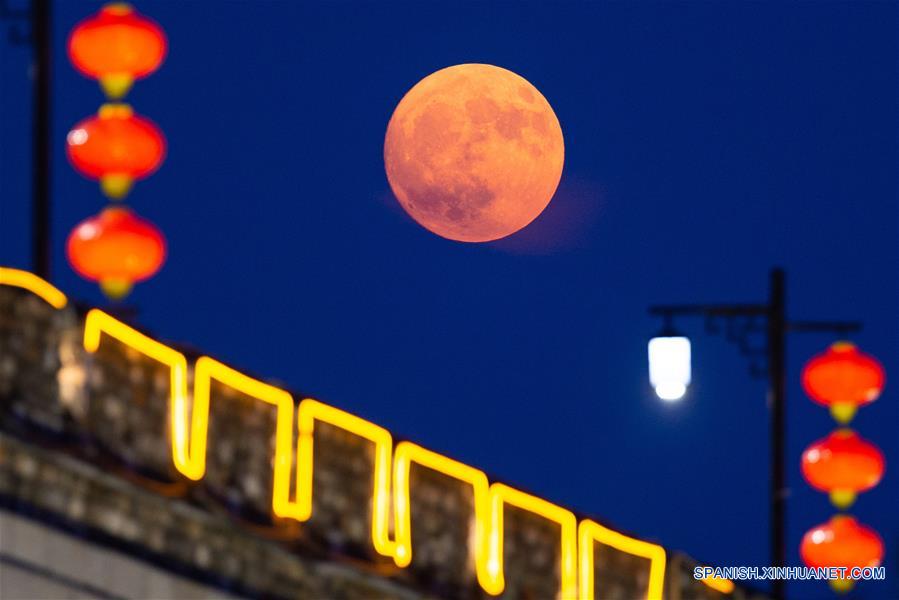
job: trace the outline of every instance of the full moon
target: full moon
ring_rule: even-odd
[[[431,232],[449,239],[466,242],[484,242],[506,237],[531,223],[548,205],[559,183],[564,163],[564,143],[560,124],[551,106],[540,92],[524,78],[506,69],[486,64],[462,64],[440,70],[422,79],[400,101],[388,124],[384,148],[385,168],[390,185],[399,202],[412,218]]]

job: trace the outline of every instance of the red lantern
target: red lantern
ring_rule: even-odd
[[[99,281],[101,288],[108,297],[118,299],[128,294],[133,283],[147,279],[157,272],[165,260],[166,244],[162,235],[153,224],[136,216],[127,208],[111,207],[77,225],[68,238],[67,255],[72,268],[87,280]]]
[[[112,199],[121,199],[127,194],[135,180],[144,178],[155,171],[164,160],[166,147],[165,140],[160,130],[150,121],[136,115],[128,104],[103,104],[96,116],[90,117],[78,123],[67,135],[67,155],[76,169],[88,178],[99,179],[103,193]]]
[[[806,565],[813,568],[824,567],[842,567],[848,569],[855,567],[876,567],[881,564],[884,549],[882,540],[874,530],[860,524],[852,517],[844,515],[836,515],[829,522],[813,528],[804,535],[800,547],[801,558]],[[847,591],[852,585],[852,581],[847,579],[829,581],[836,591]]]
[[[830,494],[831,502],[840,509],[847,509],[854,501],[857,493],[870,489],[878,484],[884,474],[884,457],[877,447],[863,439],[850,429],[842,428],[837,430],[824,439],[816,441],[806,449],[802,456],[802,474],[812,487]]]
[[[165,57],[167,46],[166,38],[161,28],[154,22],[136,13],[130,5],[123,3],[107,4],[95,15],[80,22],[73,30],[69,38],[68,49],[70,58],[74,66],[87,77],[98,79],[105,93],[112,99],[119,99],[127,93],[135,79],[144,77],[157,69]]]
[[[848,342],[836,342],[825,352],[814,357],[804,367],[802,375],[802,384],[806,393],[816,402],[830,407],[831,413],[838,422],[846,424],[851,420],[859,406],[872,402],[878,397],[885,383],[884,369],[876,359],[859,351],[854,345]]]

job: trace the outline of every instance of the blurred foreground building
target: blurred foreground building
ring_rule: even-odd
[[[596,598],[629,600],[662,594],[665,599],[763,597],[723,581],[711,586],[693,580],[691,559],[602,527],[570,512],[487,479],[480,471],[395,440],[375,425],[321,405],[315,420],[300,398],[233,372],[192,350],[158,343],[110,316],[93,314],[91,342],[85,338],[86,311],[32,279],[11,280],[8,271],[0,286],[0,596],[4,598],[229,598],[234,597],[323,599],[362,598],[485,598],[485,588],[504,582],[502,597],[533,600],[587,596],[592,583]],[[199,395],[209,398],[208,424],[193,414]],[[206,436],[204,472],[195,472],[202,448],[195,444]],[[304,514],[303,497],[312,501],[308,520]],[[205,375],[198,378],[199,359],[207,361]],[[180,456],[176,436],[186,443]]]

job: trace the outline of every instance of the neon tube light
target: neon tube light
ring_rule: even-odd
[[[492,585],[501,592],[504,588],[503,566],[504,562],[503,544],[504,530],[504,505],[507,504],[532,513],[559,524],[561,528],[561,547],[560,584],[559,597],[563,599],[572,599],[577,597],[577,521],[574,513],[540,498],[525,493],[501,483],[493,483],[490,488],[491,523],[490,528],[489,553],[486,568],[493,581]]]
[[[490,484],[484,472],[407,441],[393,447],[392,436],[386,429],[349,413],[309,398],[301,401],[294,426],[294,398],[289,392],[248,376],[207,356],[199,357],[194,368],[193,410],[188,394],[188,364],[184,354],[144,334],[100,310],[92,308],[85,317],[83,345],[90,354],[98,351],[103,333],[170,369],[169,416],[172,434],[172,458],[177,471],[196,482],[205,476],[211,383],[213,379],[241,393],[276,407],[277,412],[272,505],[274,515],[303,522],[312,517],[315,424],[318,420],[374,443],[371,535],[374,548],[381,555],[392,557],[397,566],[406,567],[412,562],[410,475],[413,463],[471,485],[474,502],[474,557],[478,583],[488,594],[499,595],[505,588],[503,565],[504,508],[508,504],[560,524],[560,598],[594,599],[594,558],[596,542],[650,560],[647,600],[662,598],[666,557],[664,548],[608,529],[591,520],[578,521],[570,511],[501,483]],[[24,271],[0,267],[0,284],[25,288],[59,309],[66,305],[65,295],[44,280]],[[294,427],[297,431],[296,500],[290,498]],[[707,586],[720,591],[734,588],[729,580],[704,580]],[[390,539],[389,524],[392,507],[395,527],[394,539]]]
[[[409,484],[412,462],[419,465],[471,485],[473,493],[475,512],[475,547],[474,551],[477,577],[482,588],[488,593],[494,595],[499,594],[502,589],[488,568],[489,556],[488,536],[485,523],[488,513],[489,489],[487,477],[482,471],[451,459],[410,442],[401,442],[396,446],[393,471],[396,542],[394,561],[399,567],[407,567],[412,561],[411,514]]]
[[[664,583],[666,556],[665,550],[661,546],[626,536],[605,527],[591,520],[582,520],[578,530],[580,562],[579,570],[580,580],[580,597],[584,600],[594,600],[594,561],[595,541],[604,544],[626,553],[650,559],[649,579],[645,599],[650,600],[661,600]]]
[[[0,267],[0,285],[4,285],[26,289],[42,299],[56,309],[60,309],[65,307],[67,303],[67,299],[65,295],[50,283],[35,275],[29,272],[17,269],[5,267]]]
[[[387,430],[351,414],[312,399],[304,399],[300,405],[298,421],[299,429],[299,440],[297,470],[298,510],[296,518],[301,521],[309,519],[312,514],[313,478],[314,427],[317,420],[342,429],[375,443],[375,459],[373,471],[372,514],[372,542],[377,552],[388,557],[394,556],[396,544],[389,538],[390,483],[392,437]]]

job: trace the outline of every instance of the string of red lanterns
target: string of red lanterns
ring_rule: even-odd
[[[812,443],[803,453],[801,463],[803,476],[813,488],[829,494],[831,503],[839,510],[844,511],[854,503],[858,493],[869,490],[878,484],[886,468],[882,451],[847,427],[859,408],[877,400],[884,386],[885,378],[883,367],[875,358],[862,352],[850,342],[837,342],[808,362],[802,371],[802,386],[813,402],[829,407],[832,416],[842,426],[825,438]],[[845,514],[837,514],[827,523],[814,527],[805,534],[800,545],[801,558],[808,567],[823,567],[862,568],[879,566],[883,558],[884,548],[882,540],[874,530],[857,522],[854,518]],[[848,591],[853,585],[853,579],[830,579],[831,588],[840,593]]]
[[[110,102],[102,105],[97,113],[78,122],[67,135],[67,155],[74,168],[85,177],[99,181],[101,192],[112,201],[121,201],[127,196],[135,181],[145,178],[157,170],[165,158],[166,142],[161,130],[151,121],[136,114],[130,105],[119,102],[130,90],[134,81],[147,76],[159,68],[167,53],[167,39],[159,25],[138,13],[127,3],[107,4],[96,14],[78,23],[71,32],[68,44],[69,57],[76,69],[86,76],[97,80]],[[71,231],[67,244],[67,257],[72,268],[83,277],[99,283],[103,292],[111,299],[120,299],[129,293],[133,284],[153,276],[166,260],[166,241],[156,226],[124,207],[110,207],[80,223]]]

